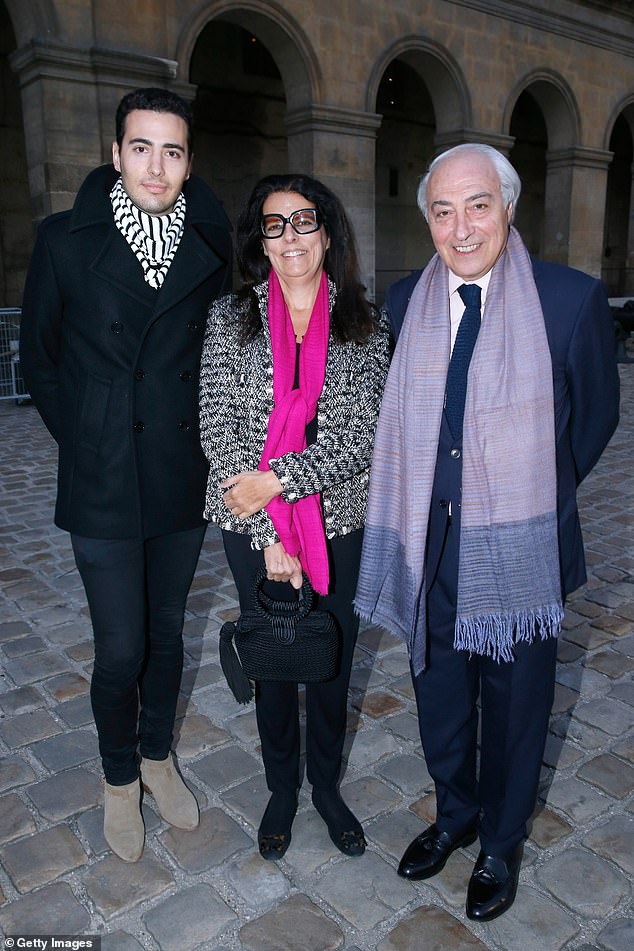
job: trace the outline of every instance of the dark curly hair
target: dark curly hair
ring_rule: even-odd
[[[360,277],[356,246],[352,228],[339,198],[320,181],[303,174],[280,174],[264,177],[255,185],[248,202],[238,220],[236,240],[236,257],[245,285],[237,294],[245,307],[246,319],[242,334],[245,341],[255,338],[261,331],[261,318],[253,286],[267,279],[271,265],[263,251],[260,224],[264,202],[271,194],[296,192],[317,207],[330,242],[324,261],[324,268],[336,285],[337,293],[331,317],[331,327],[334,338],[340,342],[363,342],[375,331],[377,323],[377,309],[367,299]]]
[[[135,110],[160,112],[173,114],[183,119],[187,128],[187,136],[188,156],[192,156],[193,146],[193,119],[191,110],[187,102],[171,90],[155,87],[136,89],[125,95],[120,102],[117,109],[115,119],[115,135],[117,143],[120,149],[125,134],[126,120],[129,113]]]

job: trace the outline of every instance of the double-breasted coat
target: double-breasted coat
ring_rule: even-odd
[[[40,226],[24,292],[21,332],[21,366],[30,394],[60,450],[55,521],[61,529],[92,538],[146,537],[191,529],[202,525],[208,466],[200,446],[198,419],[199,368],[208,304],[230,288],[231,268],[230,223],[212,191],[194,175],[183,185],[187,207],[183,235],[163,284],[158,291],[145,282],[141,265],[114,222],[109,193],[119,174],[109,164],[93,171],[81,187],[72,210],[49,216]]]

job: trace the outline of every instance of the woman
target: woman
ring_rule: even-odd
[[[237,259],[246,284],[238,294],[222,298],[210,307],[201,371],[201,439],[210,467],[205,516],[221,526],[226,554],[238,591],[242,611],[248,607],[257,570],[266,565],[268,593],[278,598],[297,595],[305,571],[318,595],[317,608],[330,611],[339,626],[343,644],[339,674],[332,682],[306,685],[306,770],[314,805],[326,823],[333,843],[346,855],[361,855],[366,847],[362,827],[340,796],[338,784],[346,725],[347,692],[358,623],[351,604],[357,581],[373,439],[389,358],[387,323],[366,299],[359,277],[353,234],[339,199],[321,183],[304,175],[276,175],[259,181],[237,225]],[[265,859],[281,859],[288,847],[298,800],[300,741],[297,683],[257,682],[256,711],[267,783],[271,796],[257,833],[260,852]]]

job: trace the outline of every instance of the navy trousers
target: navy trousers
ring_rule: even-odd
[[[96,539],[71,535],[76,563],[86,591],[94,633],[95,657],[91,686],[91,702],[97,728],[105,779],[112,785],[127,785],[138,777],[138,748],[145,759],[164,760],[170,751],[183,663],[182,631],[186,601],[203,541],[206,525],[196,529],[145,539]]]
[[[440,561],[427,594],[428,629],[426,669],[414,679],[422,744],[428,769],[436,787],[438,828],[456,837],[469,827],[478,824],[481,846],[485,853],[505,859],[526,835],[526,824],[534,809],[554,690],[557,642],[554,638],[515,648],[515,660],[507,664],[453,649],[456,609],[459,527],[447,517]],[[479,769],[477,756],[478,700],[480,704],[481,735]]]

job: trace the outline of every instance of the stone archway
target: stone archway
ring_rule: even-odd
[[[527,228],[531,250],[548,260],[571,265],[599,277],[604,227],[605,198],[608,169],[612,155],[606,150],[582,146],[582,121],[575,97],[567,83],[554,71],[539,70],[524,77],[509,97],[504,122],[506,130],[521,129],[521,117],[532,110],[535,118],[532,126],[533,138],[519,136],[510,155],[527,184],[527,209],[522,209],[521,199],[518,211],[518,226],[522,228],[522,216],[527,214],[532,218]],[[541,125],[542,133],[534,135],[537,125]]]
[[[259,102],[249,138],[243,123],[243,146],[235,188],[229,177],[236,177],[236,163],[225,158],[229,216],[235,221],[238,208],[252,184],[260,174],[281,170],[286,136],[286,168],[315,175],[342,197],[356,233],[363,279],[372,294],[374,285],[374,237],[372,227],[374,203],[374,140],[378,117],[364,112],[322,103],[320,58],[295,19],[275,3],[262,0],[216,0],[196,13],[184,26],[176,51],[181,85],[193,99],[197,94],[196,86],[207,81],[204,58],[197,55],[197,46],[205,31],[209,31],[203,41],[218,45],[218,26],[238,45],[253,38],[266,55],[259,60],[265,75],[258,91]],[[248,91],[254,76],[248,77],[244,59],[237,73],[233,63],[217,90],[219,94],[237,79],[230,95]],[[221,189],[214,167],[219,156],[210,149],[207,159],[211,182]],[[239,134],[234,115],[231,119],[233,136]],[[249,145],[255,147],[250,166]],[[218,135],[215,145],[223,147]],[[262,65],[268,57],[269,67]]]
[[[602,277],[612,297],[634,296],[634,101],[619,104],[619,109],[609,124],[606,140],[606,144],[613,156],[608,175],[606,198]]]
[[[18,47],[29,40],[33,36],[56,36],[56,13],[53,0],[31,0],[27,3],[22,0],[4,0],[4,4],[9,14]]]
[[[523,193],[518,206],[516,222],[531,252],[548,259],[567,263],[569,254],[570,213],[572,181],[572,157],[580,139],[580,118],[574,97],[568,86],[555,73],[540,71],[523,78],[509,98],[504,124],[515,140],[509,157],[522,179]]]
[[[374,110],[383,117],[376,144],[375,206],[376,210],[376,299],[381,302],[387,286],[411,270],[425,264],[435,250],[416,204],[416,192],[420,178],[437,150],[464,141],[471,123],[471,103],[467,87],[457,66],[440,47],[419,37],[405,37],[386,51],[374,68],[368,84],[367,108]]]
[[[11,70],[9,58],[17,47],[10,4],[0,0],[0,152],[3,157],[0,179],[0,307],[20,306],[23,286],[32,246],[32,220],[22,110],[19,86],[15,73]]]
[[[288,169],[288,142],[285,122],[287,106],[284,85],[277,64],[267,48],[252,32],[224,19],[215,19],[206,25],[200,34],[192,55],[189,78],[196,91],[193,107],[195,119],[195,171],[208,181],[219,195],[231,220],[234,224],[255,182],[264,175],[271,173],[285,173]]]
[[[320,99],[321,73],[317,56],[300,25],[275,5],[264,0],[217,0],[206,5],[184,24],[176,50],[179,81],[188,83],[191,98],[195,98],[200,85],[211,83],[216,94],[242,95],[240,116],[233,115],[234,131],[241,123],[243,137],[250,122],[253,127],[251,143],[245,140],[246,149],[259,138],[258,152],[268,131],[259,124],[267,114],[272,126],[270,138],[279,140],[285,136],[288,168],[313,172],[313,156],[300,137],[291,128],[295,116],[309,112],[313,103]],[[253,111],[249,102],[255,94],[259,101]],[[210,52],[218,57],[218,62],[212,65],[208,58]],[[249,55],[248,46],[254,42],[254,55]],[[207,160],[211,168],[215,159],[212,154]],[[254,167],[252,181],[258,177],[258,169]],[[209,117],[200,116],[209,128]],[[229,50],[221,46],[226,40]],[[263,168],[263,173],[275,169]],[[279,155],[276,164],[279,171]]]
[[[222,20],[242,28],[256,37],[266,48],[276,63],[284,86],[289,112],[300,110],[320,98],[321,72],[317,55],[308,40],[304,31],[287,12],[272,3],[259,0],[217,0],[206,5],[186,21],[182,29],[176,50],[176,60],[179,65],[179,80],[188,81],[194,49],[204,28],[214,20]]]
[[[296,168],[309,173],[313,170],[312,156],[306,161],[304,144],[288,130],[289,113],[306,111],[319,93],[320,73],[316,57],[299,26],[272,4],[254,0],[238,3],[221,0],[209,4],[184,25],[176,54],[181,81],[187,81],[195,118],[195,168],[216,190],[234,224],[255,182],[264,175]]]
[[[529,251],[534,255],[541,256],[544,220],[546,177],[546,156],[548,148],[548,136],[546,124],[540,106],[532,94],[525,90],[518,98],[511,118],[509,134],[515,141],[508,157],[519,174],[522,184],[522,192],[517,208],[514,223],[520,232]]]

